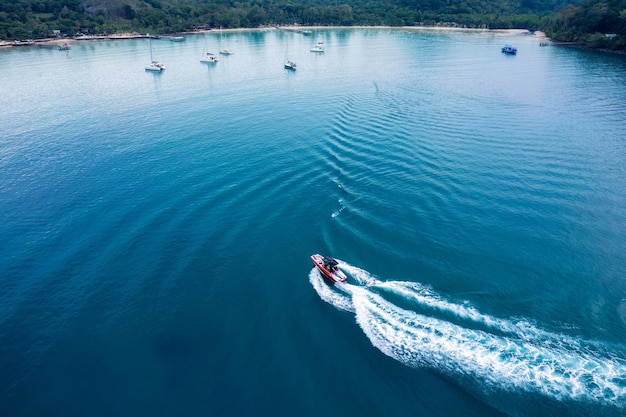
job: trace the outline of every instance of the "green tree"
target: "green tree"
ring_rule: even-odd
[[[248,23],[250,27],[258,27],[263,24],[267,21],[267,15],[264,9],[257,5],[254,5],[247,13],[246,17]]]

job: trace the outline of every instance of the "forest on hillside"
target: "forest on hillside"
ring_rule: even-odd
[[[567,42],[580,42],[589,47],[625,51],[626,47],[626,0],[585,0],[579,4],[566,6],[553,16],[543,30],[555,40]]]
[[[109,34],[123,32],[156,33],[173,33],[189,31],[199,28],[232,28],[277,25],[313,25],[330,26],[377,25],[398,26],[439,25],[486,28],[519,28],[545,31],[555,40],[586,43],[590,46],[623,50],[626,43],[626,0],[521,0],[274,0],[141,0],[0,0],[0,39],[15,40],[47,38],[59,33],[69,36],[80,34]]]

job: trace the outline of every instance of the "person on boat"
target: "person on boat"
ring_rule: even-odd
[[[337,267],[337,261],[331,258],[328,258],[324,257],[323,260],[323,267],[329,271],[333,272],[336,271]]]

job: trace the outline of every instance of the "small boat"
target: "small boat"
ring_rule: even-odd
[[[324,42],[320,41],[318,43],[309,50],[312,52],[324,52]]]
[[[226,55],[231,55],[235,53],[231,50],[226,48],[222,48],[221,50],[220,48],[219,54]],[[222,27],[220,27],[220,45],[223,41],[223,36]]]
[[[514,47],[508,44],[506,44],[503,48],[502,46],[501,52],[507,54],[511,55],[515,55],[517,52],[517,48]]]
[[[216,63],[218,62],[218,58],[213,53],[209,52],[208,51],[206,39],[206,34],[204,38],[205,40],[205,45],[203,51],[203,55],[200,60],[201,63]]]
[[[159,72],[164,70],[165,66],[157,61],[153,59],[152,49],[151,44],[151,39],[149,34],[147,34],[149,40],[151,63],[147,66],[145,68],[146,71]]]
[[[72,49],[71,48],[71,46],[67,43],[63,43],[63,44],[58,46],[58,50],[64,51]]]
[[[289,69],[290,70],[295,71],[297,67],[296,63],[293,62],[289,60],[286,60],[284,66],[285,69]]]
[[[212,53],[208,52],[206,52],[200,61],[204,63],[216,63],[218,62],[218,58]]]
[[[181,42],[185,41],[185,37],[183,36],[168,36],[166,38],[173,42]]]
[[[145,70],[148,71],[159,72],[164,70],[165,68],[165,66],[157,61],[152,61],[149,65],[145,67]]]
[[[344,272],[339,269],[337,260],[333,258],[323,256],[319,254],[315,254],[311,256],[311,258],[315,265],[322,273],[326,277],[334,282],[342,282],[346,281],[347,277]]]

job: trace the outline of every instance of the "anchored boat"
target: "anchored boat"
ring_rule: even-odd
[[[514,47],[508,44],[503,47],[502,46],[501,52],[507,54],[511,55],[515,55],[517,52],[517,48]]]
[[[318,41],[315,46],[314,46],[309,50],[312,52],[324,52],[324,42],[322,41]]]
[[[165,66],[161,63],[153,58],[152,48],[151,43],[151,38],[149,34],[145,35],[148,37],[150,50],[151,63],[145,67],[146,72],[147,71],[156,72],[160,72],[164,70]]]

